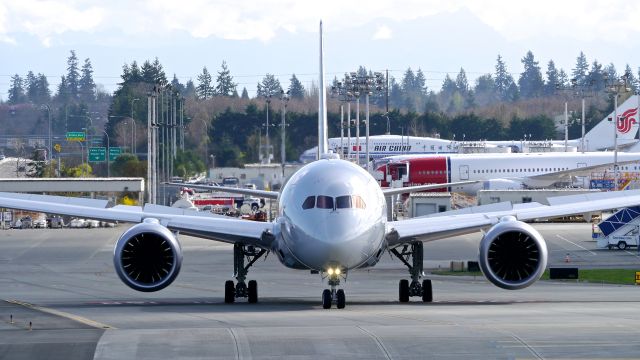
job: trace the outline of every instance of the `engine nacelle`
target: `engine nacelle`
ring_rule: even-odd
[[[511,290],[521,289],[531,285],[540,278],[545,271],[548,257],[547,246],[542,236],[531,226],[512,217],[505,217],[497,224],[492,227],[484,236],[480,243],[479,264],[486,278],[500,288]]]
[[[114,264],[116,272],[122,281],[128,286],[138,291],[151,292],[160,290],[171,284],[178,274],[182,263],[182,253],[180,245],[173,233],[154,219],[147,219],[142,223],[129,228],[118,240],[114,250]]]

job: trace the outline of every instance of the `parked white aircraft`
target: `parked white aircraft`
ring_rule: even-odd
[[[437,138],[393,135],[376,135],[370,137],[370,158],[375,159],[397,155],[410,155],[460,153],[461,147],[484,147],[486,152],[495,153],[506,152],[506,148],[513,152],[527,152],[530,148],[553,147],[557,151],[565,151],[565,140],[529,141],[520,140],[500,141],[455,141]],[[619,149],[629,151],[632,146],[640,146],[636,136],[640,127],[640,121],[638,121],[638,96],[633,95],[618,107],[618,116],[617,127],[618,137],[617,141]],[[584,143],[585,151],[596,151],[614,148],[613,127],[613,122],[609,120],[615,116],[613,112],[585,134]],[[328,140],[329,147],[334,153],[344,154],[344,158],[355,159],[359,157],[363,162],[366,156],[366,138],[360,136],[359,143],[356,137],[348,138],[333,137]],[[304,163],[314,160],[317,152],[317,146],[304,151],[299,160]],[[582,139],[568,139],[566,146],[574,149],[582,150]]]
[[[610,171],[614,164],[614,152],[563,152],[557,153],[546,153],[469,154],[425,155],[400,155],[379,159],[373,163],[374,175],[382,187],[390,187],[393,181],[402,181],[402,186],[409,186],[466,181],[471,181],[471,183],[447,187],[442,190],[467,193],[474,196],[478,190],[496,190],[549,187],[557,183],[572,184],[574,177],[588,177],[595,172]],[[617,155],[619,173],[640,173],[640,153],[621,153]]]
[[[114,252],[114,266],[121,280],[131,288],[141,291],[157,291],[169,285],[178,275],[182,260],[182,252],[177,236],[183,234],[234,244],[235,282],[230,280],[225,283],[225,302],[231,302],[240,297],[248,297],[249,303],[258,301],[257,284],[254,280],[246,282],[247,270],[268,251],[274,252],[286,267],[316,271],[328,280],[329,288],[322,292],[322,306],[328,309],[335,303],[339,309],[345,307],[345,292],[337,287],[350,271],[375,265],[386,250],[400,259],[409,267],[411,282],[405,279],[399,282],[399,298],[402,303],[408,301],[410,296],[420,296],[425,303],[432,301],[431,281],[423,278],[423,242],[488,229],[481,242],[479,260],[482,271],[491,282],[504,289],[520,289],[530,285],[540,278],[547,264],[547,248],[541,235],[524,221],[636,205],[640,204],[640,192],[602,193],[570,198],[563,204],[549,206],[517,207],[505,211],[396,221],[387,221],[385,196],[405,192],[405,189],[381,190],[374,178],[360,167],[331,155],[327,147],[326,98],[322,54],[320,58],[319,145],[320,159],[303,167],[285,184],[280,193],[247,189],[235,189],[240,192],[278,199],[279,213],[274,222],[265,223],[247,221],[148,204],[144,208],[132,206],[116,206],[105,209],[106,201],[39,195],[0,193],[0,207],[79,216],[96,219],[137,223],[118,239]],[[320,34],[320,54],[323,47]]]

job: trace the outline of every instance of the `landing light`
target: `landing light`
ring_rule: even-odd
[[[327,270],[327,272],[329,275],[333,275],[334,273],[334,269],[330,268]]]
[[[336,268],[335,270],[335,274],[338,275],[340,275],[341,272],[340,268]]]

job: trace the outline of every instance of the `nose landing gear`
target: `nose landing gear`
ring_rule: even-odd
[[[258,299],[258,292],[257,281],[251,279],[248,283],[245,283],[246,277],[248,273],[248,269],[261,257],[268,251],[256,248],[253,246],[245,246],[241,244],[234,244],[234,276],[238,282],[235,285],[233,280],[229,280],[225,282],[225,303],[233,303],[236,298],[247,298],[249,303],[257,303]],[[245,259],[249,261],[245,266]]]
[[[346,304],[346,298],[345,293],[343,289],[335,289],[340,283],[340,274],[341,272],[339,268],[333,269],[330,268],[327,272],[328,276],[328,284],[332,289],[325,289],[322,294],[322,305],[324,309],[330,309],[333,303],[335,303],[337,308],[341,309],[345,308]]]
[[[431,279],[424,279],[420,281],[423,274],[423,242],[414,242],[409,245],[405,245],[400,252],[396,248],[390,249],[390,253],[397,257],[408,267],[411,278],[411,283],[405,279],[400,280],[399,287],[399,302],[408,302],[410,297],[421,297],[423,302],[433,302],[432,287]],[[411,264],[408,262],[411,257]]]

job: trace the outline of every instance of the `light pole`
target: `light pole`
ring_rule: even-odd
[[[282,111],[281,128],[281,158],[282,176],[282,180],[284,183],[285,173],[285,161],[286,159],[285,144],[286,110],[289,99],[289,91],[285,92],[281,90]]]
[[[618,98],[621,93],[632,91],[627,86],[627,82],[628,80],[626,76],[624,76],[620,79],[609,79],[606,73],[603,76],[605,83],[609,80],[612,82],[607,86],[607,91],[613,95],[614,99],[614,118],[612,122],[613,126],[614,140],[614,190],[618,190],[619,172],[617,159],[618,147],[617,141],[618,137],[618,115],[617,111],[618,105]]]
[[[141,100],[138,98],[133,98],[131,102],[131,109],[132,129],[132,145],[131,150],[133,154],[137,154],[136,148],[136,144],[135,144],[137,139],[136,132],[135,117],[134,119],[135,108],[134,106],[135,102]]]
[[[270,164],[270,149],[269,130],[269,105],[271,101],[271,95],[267,95],[266,98],[266,142],[267,164]]]
[[[46,108],[46,109],[48,113],[48,151],[50,165],[53,158],[52,147],[52,136],[51,115],[51,110],[49,105],[48,104],[44,104],[43,103],[42,108]]]
[[[107,133],[103,128],[102,131],[105,135],[107,139],[106,159],[107,165],[107,178],[111,177],[110,176],[110,142],[109,137]]]

